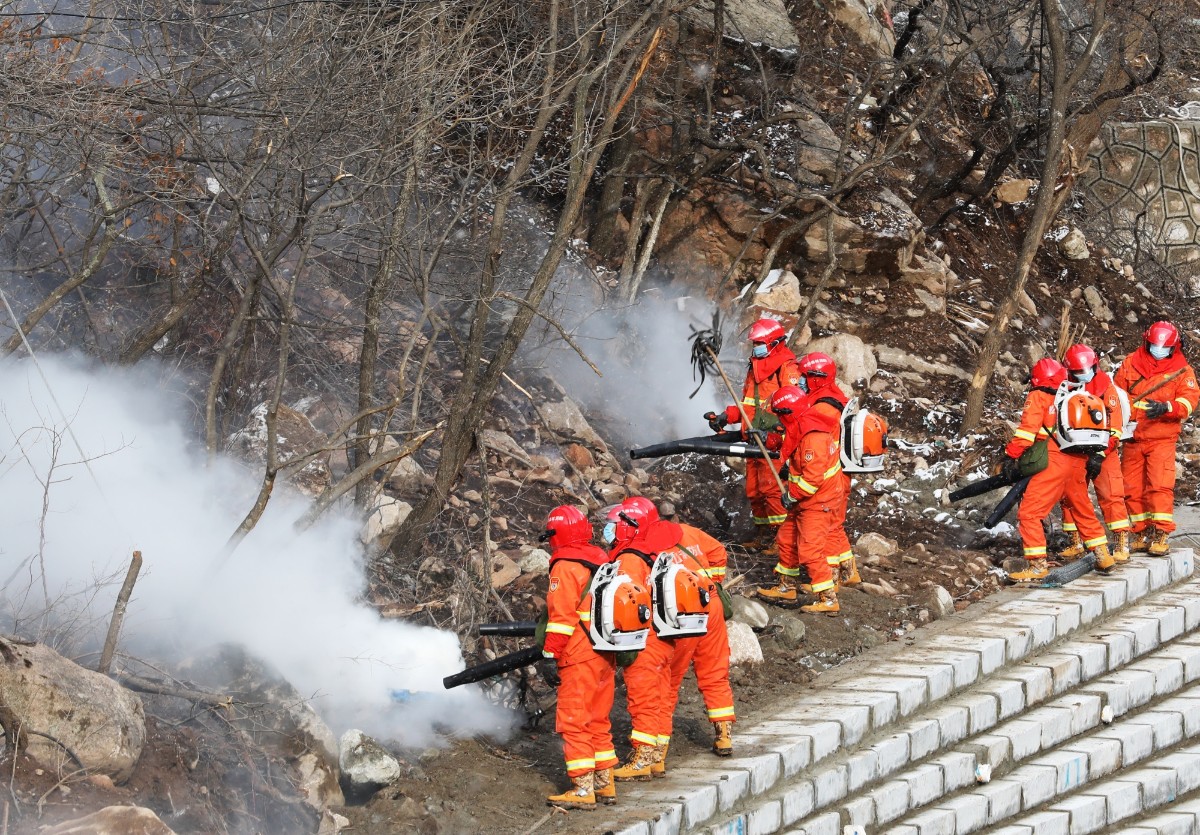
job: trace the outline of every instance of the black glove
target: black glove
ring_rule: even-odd
[[[1095,480],[1100,474],[1104,459],[1104,456],[1098,453],[1089,456],[1086,466],[1086,476],[1088,480]]]
[[[535,663],[538,671],[547,684],[553,687],[559,687],[561,680],[558,670],[558,663],[555,658],[544,656]]]
[[[1151,419],[1160,417],[1168,412],[1169,408],[1169,404],[1162,401],[1151,400],[1146,402],[1146,417]]]
[[[1015,482],[1021,479],[1021,474],[1019,460],[1012,458],[1006,458],[1002,465],[1001,474],[1005,479],[1010,481]]]
[[[779,478],[784,483],[784,490],[786,494],[786,486],[790,476],[790,471],[788,463],[784,463],[778,471]]]
[[[708,421],[710,428],[715,432],[721,432],[727,423],[726,417],[723,413],[719,413],[712,411],[704,413],[703,418]]]
[[[785,490],[781,496],[781,503],[785,509],[790,510],[798,504],[798,500],[791,496],[790,491],[787,490],[785,484]]]

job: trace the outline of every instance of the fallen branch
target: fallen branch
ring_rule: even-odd
[[[169,684],[125,673],[116,673],[113,677],[124,686],[136,691],[159,695],[173,696],[211,707],[226,709],[231,708],[235,701],[231,696],[214,694]]]

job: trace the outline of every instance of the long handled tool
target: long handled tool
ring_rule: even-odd
[[[740,413],[745,434],[753,438],[763,458],[772,458],[761,438],[752,429],[752,423],[746,411],[741,397],[737,394],[719,362],[718,357],[722,340],[720,325],[720,313],[714,310],[711,328],[698,330],[690,325],[692,334],[690,338],[692,346],[691,357],[692,363],[702,385],[707,372],[715,371],[719,375]],[[769,467],[782,496],[786,497],[788,493],[775,467]]]
[[[985,520],[984,527],[988,529],[995,527],[1021,498],[1032,477],[1026,477],[1013,485],[995,508],[989,517]]]

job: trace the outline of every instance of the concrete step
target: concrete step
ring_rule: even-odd
[[[975,766],[987,755],[1004,769],[1003,742],[976,740],[1032,708],[1046,706],[1033,725],[1060,728],[1063,706],[1051,701],[1083,687],[1066,728],[1081,732],[1105,707],[1144,704],[1143,694],[1164,692],[1200,676],[1200,647],[1181,637],[1200,626],[1200,582],[1186,582],[1194,569],[1191,549],[1176,549],[1165,559],[1134,559],[1111,577],[1088,576],[1062,589],[1004,593],[979,616],[950,618],[906,648],[891,643],[822,676],[820,687],[767,721],[736,730],[737,757],[727,761],[697,760],[684,768],[672,767],[667,780],[627,788],[617,812],[606,811],[595,829],[628,835],[687,832],[706,827],[712,832],[767,833],[787,830],[803,821],[805,832],[840,831],[842,817],[856,818],[868,802],[890,820],[974,782]]]

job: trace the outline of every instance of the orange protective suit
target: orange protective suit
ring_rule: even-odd
[[[1107,542],[1103,526],[1097,520],[1087,488],[1086,475],[1087,456],[1063,453],[1051,435],[1057,416],[1054,404],[1055,391],[1047,388],[1034,388],[1028,395],[1019,425],[1004,453],[1015,460],[1036,441],[1048,439],[1049,465],[1032,477],[1020,503],[1018,514],[1018,530],[1022,541],[1024,557],[1033,560],[1044,560],[1047,556],[1047,543],[1042,521],[1060,500],[1070,509],[1086,548],[1090,550]]]
[[[1125,359],[1115,376],[1115,383],[1127,392],[1133,408],[1132,415],[1137,424],[1132,437],[1123,443],[1121,459],[1126,501],[1133,530],[1140,533],[1149,526],[1169,533],[1176,529],[1173,513],[1176,474],[1175,449],[1183,421],[1191,415],[1200,400],[1195,373],[1178,348],[1163,360],[1155,360],[1142,345]],[[1167,403],[1168,411],[1159,418],[1147,418],[1144,403],[1147,399]]]
[[[826,560],[832,566],[836,566],[853,558],[852,548],[845,529],[852,482],[849,475],[842,469],[837,477],[841,482],[843,498],[834,509],[831,521],[828,542],[826,549]],[[826,385],[812,390],[808,394],[808,401],[812,409],[835,426],[834,434],[840,449],[841,439],[841,419],[844,408],[849,399],[832,378]],[[817,378],[809,376],[810,385]]]
[[[814,594],[834,588],[832,568],[827,558],[833,520],[844,499],[844,490],[837,435],[838,422],[811,408],[785,422],[785,438],[782,457],[787,461],[789,470],[788,487],[790,496],[796,500],[778,534],[779,560],[774,572],[786,577],[798,577],[800,564],[806,566]]]
[[[708,629],[704,636],[674,639],[675,649],[670,665],[670,686],[664,706],[667,738],[671,733],[672,719],[678,699],[681,682],[690,666],[694,666],[698,686],[704,699],[709,721],[736,720],[732,690],[729,681],[729,648],[727,628],[722,605],[714,585],[710,590]],[[700,529],[680,523],[682,534],[680,545],[689,556],[687,560],[680,560],[684,565],[716,582],[720,582],[716,574],[723,578],[727,555],[721,543]]]
[[[600,547],[588,544],[572,544],[554,550],[551,557],[547,603],[548,618],[544,651],[553,655],[557,662],[560,680],[556,711],[556,731],[562,736],[567,775],[573,777],[617,764],[611,732],[610,715],[614,697],[615,671],[615,654],[595,652],[588,635],[591,600],[587,590],[595,569],[610,559]]]
[[[778,420],[768,407],[771,397],[782,385],[798,385],[800,375],[795,356],[785,345],[779,345],[764,359],[749,359],[749,368],[743,387],[742,407],[751,422],[751,427],[742,426],[744,436],[749,428],[772,430],[778,425]],[[777,461],[749,457],[746,461],[746,495],[751,506],[752,518],[755,526],[779,526],[784,522],[786,512],[781,503],[780,490],[773,473],[782,465]],[[742,414],[737,406],[728,406],[724,415],[728,424],[742,423]]]
[[[1099,475],[1093,482],[1100,509],[1108,529],[1114,532],[1130,529],[1131,525],[1125,502],[1125,491],[1120,459],[1116,452],[1121,432],[1122,418],[1120,402],[1115,385],[1108,374],[1097,369],[1092,380],[1085,384],[1086,390],[1100,398],[1105,404],[1112,440]],[[1077,531],[1072,510],[1064,505],[1063,510],[1063,531]]]

